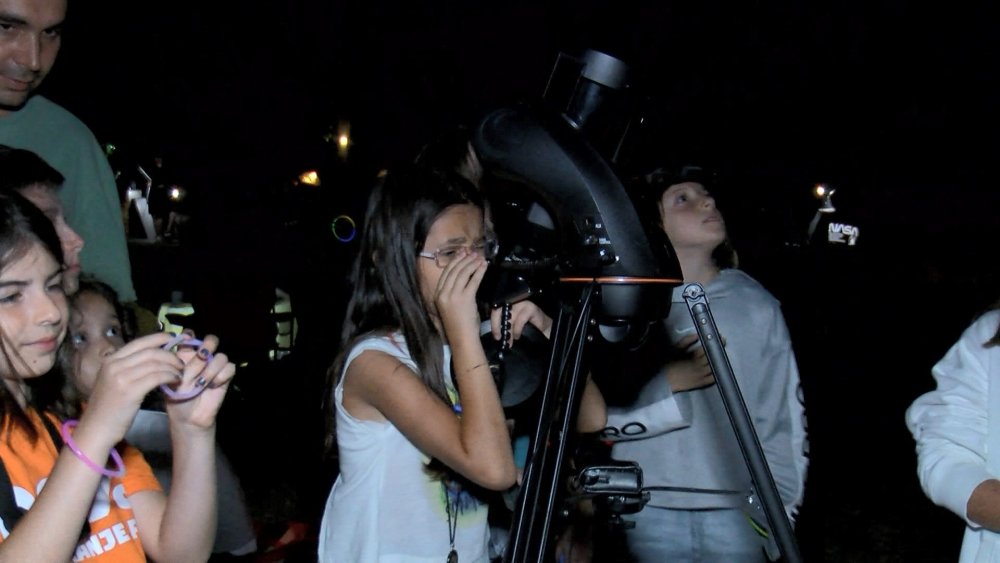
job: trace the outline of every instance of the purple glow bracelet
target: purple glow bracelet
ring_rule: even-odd
[[[187,391],[176,391],[165,384],[160,384],[160,390],[171,399],[175,401],[183,401],[191,399],[201,394],[207,387],[207,385],[197,385],[193,388]],[[169,350],[177,346],[193,347],[196,348],[202,345],[203,341],[196,339],[188,339],[182,334],[174,337],[163,346],[163,350]],[[206,363],[211,361],[213,356],[210,352],[205,360]]]
[[[76,427],[78,420],[74,419],[70,419],[65,421],[61,427],[61,435],[66,446],[83,462],[91,469],[107,477],[122,477],[125,473],[125,468],[123,460],[120,455],[113,446],[110,451],[110,456],[117,466],[117,470],[110,470],[95,463],[76,445],[69,430]]]

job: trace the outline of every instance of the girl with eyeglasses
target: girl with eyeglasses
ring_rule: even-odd
[[[462,177],[416,166],[389,173],[374,190],[368,205],[361,244],[352,274],[354,291],[344,321],[341,353],[329,372],[336,382],[332,398],[340,471],[327,502],[319,537],[319,561],[382,561],[403,562],[436,561],[488,562],[489,529],[482,490],[504,491],[514,485],[517,477],[509,430],[481,340],[476,294],[496,247],[484,228],[483,200],[478,189]],[[523,318],[542,319],[544,315],[525,312]]]

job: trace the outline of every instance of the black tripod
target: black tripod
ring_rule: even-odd
[[[591,309],[600,285],[594,280],[584,285],[577,302],[560,307],[552,337],[553,349],[541,400],[541,409],[514,514],[509,541],[503,559],[504,563],[544,562],[548,556],[552,517],[556,510],[557,497],[566,486],[563,465],[566,456],[567,438],[571,436],[572,423],[576,418],[583,390],[580,379],[585,344],[591,339]],[[702,288],[699,284],[689,284],[683,292],[707,356],[749,470],[773,539],[786,562],[798,563],[802,560],[795,539],[736,381]]]
[[[576,307],[561,307],[552,333],[553,346],[547,377],[542,391],[540,414],[536,427],[531,451],[524,472],[521,489],[514,512],[510,538],[504,556],[505,563],[515,562],[542,561],[547,551],[550,534],[551,518],[555,509],[566,448],[566,438],[570,434],[571,422],[575,419],[583,388],[578,379],[590,320],[591,302],[595,289],[595,285],[586,285]]]

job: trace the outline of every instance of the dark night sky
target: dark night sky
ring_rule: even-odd
[[[998,144],[996,8],[986,2],[933,3],[884,0],[849,2],[602,2],[592,1],[422,2],[276,0],[252,2],[73,2],[72,26],[45,92],[81,116],[103,140],[147,157],[159,147],[193,187],[267,206],[267,193],[328,153],[320,138],[337,119],[351,119],[355,143],[351,159],[361,181],[323,186],[331,200],[363,192],[376,168],[409,156],[441,126],[480,115],[491,107],[539,97],[559,52],[578,54],[588,46],[616,55],[631,65],[633,98],[647,119],[640,154],[708,163],[729,179],[725,210],[747,269],[783,300],[802,366],[814,446],[812,484],[802,527],[814,540],[809,553],[842,554],[827,560],[859,560],[829,543],[837,535],[861,553],[873,553],[879,540],[857,530],[890,527],[901,544],[887,550],[905,560],[938,542],[942,553],[955,553],[958,525],[921,498],[913,474],[912,442],[902,425],[902,409],[930,384],[929,369],[978,309],[997,297],[998,196],[993,166]],[[834,182],[842,216],[863,228],[859,246],[851,251],[794,247],[817,205],[807,191],[817,181]],[[939,518],[951,525],[945,539],[904,526],[893,502],[933,524]],[[884,501],[878,509],[864,504],[875,494]]]
[[[997,42],[989,40],[996,19],[986,2],[957,3],[946,8],[897,0],[849,3],[587,2],[320,2],[255,2],[253,11],[240,3],[112,2],[77,4],[63,52],[46,91],[82,116],[101,138],[145,155],[159,147],[190,176],[224,186],[217,178],[237,178],[232,189],[244,191],[283,181],[325,155],[320,136],[340,118],[352,120],[355,166],[369,171],[410,155],[442,125],[475,117],[498,105],[539,98],[559,51],[577,55],[590,46],[625,59],[632,72],[630,96],[647,119],[641,150],[708,163],[749,185],[762,206],[783,207],[819,180],[837,183],[839,199],[878,220],[877,230],[921,229],[930,222],[964,230],[992,219],[991,159],[997,148],[995,103]]]
[[[984,6],[958,3],[947,10],[898,1],[808,6],[797,3],[536,2],[474,3],[305,2],[257,2],[253,11],[231,1],[186,9],[174,2],[78,4],[64,53],[52,78],[51,93],[81,113],[102,137],[182,145],[196,162],[228,145],[233,152],[288,159],[289,148],[311,143],[337,115],[354,119],[356,134],[370,155],[395,155],[412,150],[437,124],[474,115],[495,105],[539,96],[559,50],[576,55],[586,46],[604,50],[631,64],[634,89],[661,118],[673,141],[747,170],[801,169],[809,173],[856,177],[881,169],[884,173],[913,174],[916,168],[985,170],[984,159],[991,152],[989,110],[996,79],[996,42],[989,39],[994,20]]]
[[[838,207],[862,227],[867,245],[905,260],[922,253],[995,275],[995,267],[982,257],[983,244],[998,240],[992,161],[998,147],[996,103],[998,42],[990,39],[998,18],[988,2],[959,2],[947,7],[899,0],[823,3],[524,1],[480,3],[437,0],[422,3],[294,0],[255,3],[251,11],[242,3],[123,2],[79,3],[47,92],[83,117],[101,138],[147,158],[158,146],[190,185],[241,197],[264,193],[331,154],[320,138],[339,119],[350,119],[354,138],[352,180],[323,188],[333,200],[362,192],[377,168],[408,157],[441,126],[477,117],[499,105],[539,98],[559,52],[578,54],[590,46],[626,60],[632,71],[630,98],[647,123],[634,138],[642,162],[693,160],[714,166],[730,179],[730,203],[750,225],[743,234],[788,241],[800,235],[816,204],[807,194],[813,182],[834,182]]]

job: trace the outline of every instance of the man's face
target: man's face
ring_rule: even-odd
[[[66,0],[0,0],[0,117],[16,111],[25,103],[32,92],[39,86],[54,64],[60,46],[62,27],[66,12]]]

